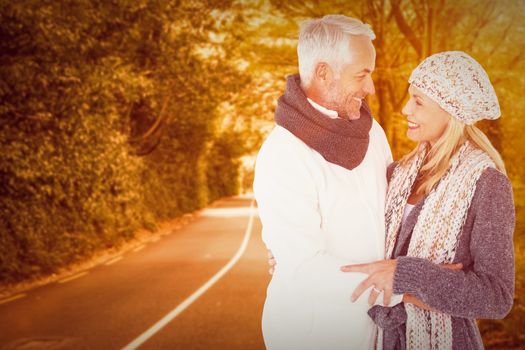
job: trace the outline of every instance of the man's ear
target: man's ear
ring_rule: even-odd
[[[325,62],[320,62],[316,65],[315,72],[315,79],[321,82],[324,83],[331,81],[332,77],[332,71],[329,65]]]
[[[315,67],[315,80],[316,80],[321,84],[326,86],[327,85],[331,83],[334,77],[332,76],[334,75],[332,69],[328,63],[324,62],[319,62]]]

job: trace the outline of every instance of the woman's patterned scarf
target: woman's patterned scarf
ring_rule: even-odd
[[[423,258],[437,264],[448,264],[453,262],[461,231],[466,219],[467,213],[476,188],[476,184],[482,173],[487,167],[495,167],[494,163],[486,153],[474,147],[467,141],[460,148],[452,158],[450,167],[441,179],[434,187],[426,198],[413,231],[408,250],[408,256]],[[423,310],[418,308],[411,304],[405,304],[407,315],[406,332],[407,350],[416,349],[452,349],[452,337],[451,316],[447,314]],[[392,258],[394,248],[400,228],[404,209],[416,178],[426,155],[426,150],[421,150],[406,166],[398,165],[394,171],[388,188],[386,207],[386,259]]]

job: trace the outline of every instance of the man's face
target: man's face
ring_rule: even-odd
[[[326,86],[326,107],[333,110],[337,111],[340,117],[352,120],[359,119],[362,102],[367,95],[376,93],[371,75],[375,68],[375,61],[376,53],[371,41],[367,36],[351,36],[348,52],[349,60],[341,67],[340,74],[336,74],[337,72],[333,71],[332,78]]]

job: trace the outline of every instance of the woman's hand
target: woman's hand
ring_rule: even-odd
[[[383,300],[384,305],[389,305],[392,295],[394,274],[397,264],[397,259],[392,259],[390,260],[382,260],[371,263],[365,264],[347,265],[340,268],[344,272],[359,272],[368,274],[369,276],[357,286],[353,293],[351,299],[354,303],[368,288],[372,287],[368,300],[369,305],[374,304],[379,294],[382,292],[384,293]]]
[[[340,268],[344,272],[358,272],[365,273],[369,275],[366,279],[357,286],[352,295],[352,302],[355,302],[368,288],[372,287],[368,300],[369,305],[373,305],[380,293],[384,292],[383,303],[386,306],[390,304],[393,288],[393,283],[394,275],[397,264],[397,259],[392,259],[390,260],[382,260],[366,264],[347,265]],[[464,266],[460,263],[454,264],[440,264],[441,267],[453,270],[461,270]],[[413,304],[420,307],[416,302],[425,307],[426,310],[431,308],[415,297],[410,295],[408,299]]]

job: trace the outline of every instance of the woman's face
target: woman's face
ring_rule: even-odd
[[[402,113],[407,116],[408,125],[407,136],[412,140],[418,142],[428,142],[432,145],[439,139],[446,129],[451,117],[449,113],[444,110],[435,102],[412,85],[409,88],[410,99],[402,110]]]

